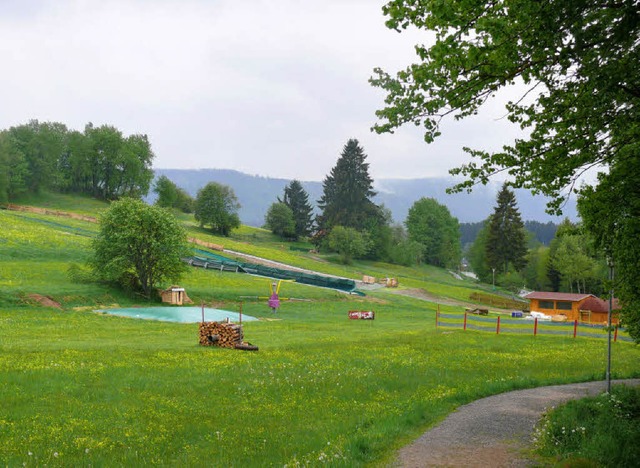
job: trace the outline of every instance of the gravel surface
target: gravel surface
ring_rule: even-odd
[[[481,399],[460,407],[441,423],[424,434],[412,444],[401,449],[398,455],[397,466],[410,468],[419,467],[445,466],[454,467],[462,466],[485,467],[520,467],[531,466],[536,463],[526,458],[525,450],[531,447],[531,438],[534,427],[545,410],[569,400],[598,395],[606,390],[606,381],[598,381],[575,384],[552,386],[509,392]],[[612,381],[615,383],[625,383],[631,385],[640,385],[640,379]]]

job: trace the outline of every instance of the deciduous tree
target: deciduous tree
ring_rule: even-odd
[[[486,251],[487,253],[488,223],[488,219],[483,225],[469,249],[468,255],[471,268],[480,280],[486,283],[493,283],[493,272],[490,266],[488,265]]]
[[[422,198],[413,204],[409,211],[405,222],[410,239],[419,243],[423,246],[423,258],[427,263],[441,267],[454,268],[459,265],[461,258],[460,233],[458,220],[450,214],[449,209],[432,198]]]
[[[341,261],[346,264],[350,264],[354,258],[358,258],[364,256],[368,249],[369,240],[367,235],[352,228],[340,226],[335,226],[328,236],[328,244],[330,249],[339,253]]]
[[[155,202],[156,205],[167,208],[174,208],[178,199],[177,187],[169,178],[162,174],[156,181],[154,185],[153,191],[157,194],[157,198]]]
[[[24,174],[24,182],[28,191],[35,193],[51,188],[55,188],[60,177],[57,171],[57,163],[61,158],[66,147],[66,139],[67,129],[63,124],[52,122],[40,122],[36,120],[32,120],[25,124],[9,128],[14,154],[20,154],[26,164],[27,169]]]
[[[194,213],[196,221],[198,221],[202,227],[209,226],[213,232],[229,237],[231,230],[240,227],[240,221],[237,210],[241,207],[234,192],[231,187],[214,182],[210,182],[198,192],[196,200]]]
[[[585,226],[593,236],[597,247],[608,257],[615,271],[615,283],[612,285],[623,306],[621,318],[624,325],[637,342],[640,342],[640,262],[640,158],[637,153],[630,152],[611,166],[610,172],[600,176],[598,188],[587,188],[583,191],[579,200],[578,207]]]
[[[597,277],[598,273],[598,268],[597,261],[588,254],[586,247],[586,241],[585,236],[576,234],[577,235],[567,235],[558,239],[558,244],[554,250],[554,254],[549,260],[552,264],[554,268],[560,275],[561,280],[563,284],[563,290],[570,292],[585,293],[594,291],[587,291],[587,281],[591,281]]]
[[[296,226],[293,211],[284,203],[273,203],[270,207],[265,218],[265,226],[275,234],[284,238],[296,238]]]
[[[423,255],[424,246],[418,242],[409,239],[408,235],[405,229],[402,225],[396,225],[391,228],[392,236],[391,245],[389,251],[389,261],[392,263],[407,266],[412,266],[421,263]]]
[[[383,7],[389,28],[402,30],[413,26],[435,32],[435,43],[415,47],[418,61],[394,76],[377,69],[372,84],[386,91],[385,108],[376,113],[381,120],[374,128],[379,132],[389,132],[408,122],[425,127],[425,140],[432,141],[439,133],[439,122],[445,117],[465,118],[473,114],[499,90],[517,83],[522,85],[519,97],[507,105],[507,118],[527,130],[527,137],[518,140],[496,153],[470,151],[480,160],[453,171],[469,177],[459,188],[469,187],[477,181],[484,182],[494,173],[506,170],[512,175],[514,184],[557,198],[553,208],[560,208],[562,190],[573,183],[584,170],[596,164],[609,164],[630,151],[637,156],[636,144],[640,128],[638,110],[640,95],[640,45],[640,9],[636,0],[551,2],[498,0],[470,2],[465,0],[393,0]]]
[[[96,275],[104,279],[116,282],[125,287],[141,291],[144,296],[148,298],[152,296],[154,288],[166,282],[177,282],[186,269],[185,263],[181,259],[189,254],[186,241],[186,233],[171,212],[159,207],[147,205],[139,200],[126,198],[112,203],[110,207],[100,218],[100,230],[93,242],[94,253],[89,262]]]
[[[9,177],[10,197],[25,191],[35,193],[46,190],[87,194],[101,198],[114,199],[125,196],[138,197],[147,194],[153,175],[151,165],[154,156],[147,135],[131,135],[125,138],[119,130],[111,126],[103,126],[96,128],[91,124],[87,124],[84,133],[68,130],[64,124],[56,122],[40,122],[33,120],[27,124],[15,126],[6,131],[8,169],[5,175]]]

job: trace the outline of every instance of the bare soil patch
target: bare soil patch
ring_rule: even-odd
[[[11,211],[17,211],[48,215],[60,217],[65,217],[73,219],[86,221],[94,223],[97,223],[97,218],[90,216],[82,215],[75,213],[36,207],[20,205],[11,204],[7,204],[6,208]]]
[[[34,301],[40,304],[45,307],[50,307],[55,308],[62,309],[62,306],[51,298],[50,297],[33,293],[35,294],[29,294],[27,297],[29,300]]]

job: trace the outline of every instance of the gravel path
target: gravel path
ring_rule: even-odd
[[[424,434],[410,445],[400,449],[397,466],[408,468],[442,466],[456,467],[460,466],[487,467],[520,467],[531,466],[535,463],[527,459],[523,451],[531,447],[531,436],[535,425],[545,410],[569,400],[598,395],[606,390],[606,381],[584,383],[543,387],[504,393],[481,399],[460,407],[441,423]],[[640,379],[615,380],[613,383],[623,383],[631,385],[640,385]]]

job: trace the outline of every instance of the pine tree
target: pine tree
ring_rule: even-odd
[[[488,267],[507,274],[510,266],[517,271],[521,271],[526,265],[527,245],[525,229],[518,210],[514,192],[509,189],[505,182],[497,197],[497,205],[489,220],[486,248],[486,258]]]
[[[301,183],[297,180],[293,180],[284,190],[284,196],[281,201],[278,197],[278,201],[288,206],[292,211],[295,224],[295,233],[296,237],[303,237],[307,236],[311,233],[312,225],[312,208],[308,200],[308,194],[304,189]]]
[[[318,224],[319,230],[329,231],[335,226],[351,227],[357,230],[362,230],[370,217],[378,214],[380,208],[370,200],[377,194],[373,189],[373,181],[368,172],[369,164],[365,162],[366,155],[356,139],[350,139],[344,147],[340,157],[330,173],[323,182],[323,194],[317,205],[323,212],[318,218]]]

